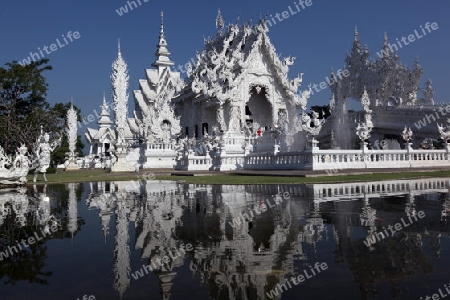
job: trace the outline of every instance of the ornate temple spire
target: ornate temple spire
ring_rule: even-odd
[[[359,34],[356,26],[355,25],[354,35],[354,39],[352,47],[351,54],[347,54],[346,62],[347,66],[352,66],[355,61],[361,61],[361,46],[359,36]]]
[[[122,57],[120,47],[120,42],[119,40],[118,49],[118,55],[117,59],[113,62],[112,67],[111,81],[112,91],[112,96],[114,104],[115,120],[115,128],[117,132],[117,143],[120,144],[124,143],[125,139],[125,130],[128,125],[127,121],[128,103],[128,84],[129,77],[126,63]]]
[[[163,20],[164,16],[163,12],[161,12],[161,21],[160,30],[159,41],[155,55],[158,59],[151,65],[154,67],[169,67],[174,65],[174,61],[173,63],[169,58],[170,53],[168,49],[167,48],[167,42],[164,33],[164,24]]]
[[[103,97],[103,101],[101,106],[101,116],[97,123],[98,125],[99,123],[99,127],[105,127],[110,128],[110,126],[112,123],[109,116],[110,116],[108,104],[107,105],[105,93],[104,91]]]
[[[383,58],[387,58],[390,57],[391,51],[390,46],[389,48],[388,36],[386,32],[384,34],[383,52]]]
[[[223,16],[222,18],[221,10],[219,8],[218,13],[218,14],[216,18],[216,27],[218,30],[219,35],[222,35],[224,26]]]

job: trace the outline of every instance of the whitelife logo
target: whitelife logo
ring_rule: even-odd
[[[377,55],[381,58],[389,56],[389,51],[390,50],[390,52],[395,52],[399,50],[400,49],[396,46],[398,45],[401,49],[402,47],[402,42],[404,46],[406,46],[415,41],[422,38],[423,37],[427,35],[427,31],[429,33],[433,32],[430,30],[436,30],[439,28],[437,23],[435,22],[431,23],[427,22],[424,29],[421,24],[420,27],[423,34],[422,36],[416,29],[413,34],[409,34],[408,37],[401,36],[403,37],[399,40],[400,39],[396,38],[397,43],[397,44],[392,44],[389,43],[388,47],[390,47],[388,51],[387,49],[377,52]],[[407,38],[409,42],[406,41]]]
[[[413,220],[410,218],[413,217],[415,221],[419,221],[418,220],[417,216],[421,219],[425,217],[425,215],[424,211],[419,211],[416,217],[416,215],[412,216],[408,216],[409,223],[406,223],[404,219],[402,217],[401,220],[402,224],[397,222],[394,226],[390,225],[389,224],[388,228],[391,232],[392,236],[398,231],[402,230],[403,228],[407,227],[413,223]],[[383,227],[385,233],[381,232],[375,232],[370,235],[365,238],[367,239],[363,241],[366,246],[369,247],[379,241],[387,237],[389,237],[389,233],[385,227]],[[395,230],[393,229],[395,226]]]
[[[31,60],[35,62],[40,59],[44,58],[45,54],[43,52],[44,50],[46,54],[51,54],[51,53],[56,51],[59,49],[64,47],[70,43],[66,40],[69,39],[71,43],[72,42],[77,39],[81,38],[80,32],[76,31],[72,33],[72,31],[69,31],[65,37],[64,33],[62,36],[65,43],[61,43],[61,42],[58,37],[56,40],[56,43],[52,43],[48,48],[45,44],[42,50],[39,46],[38,48],[38,52],[40,53],[36,53],[30,52],[30,55],[18,63],[24,66],[31,63]]]
[[[316,262],[314,268],[312,267],[311,266],[308,274],[308,270],[304,269],[303,272],[304,275],[300,274],[300,275],[292,277],[283,284],[278,284],[276,288],[268,292],[266,292],[266,294],[269,299],[273,299],[279,295],[278,290],[280,291],[280,295],[284,290],[288,291],[287,290],[293,287],[290,283],[291,280],[294,285],[298,285],[300,283],[317,275],[328,268],[328,265],[324,262],[322,263]]]

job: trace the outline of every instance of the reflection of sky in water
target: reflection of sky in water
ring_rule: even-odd
[[[435,294],[449,282],[449,250],[450,208],[449,179],[423,179],[417,180],[340,184],[292,185],[190,185],[173,182],[145,181],[32,186],[25,190],[0,191],[0,215],[1,251],[7,251],[19,241],[56,224],[61,228],[58,232],[0,261],[0,276],[3,282],[1,299],[75,299],[93,295],[100,299],[162,299],[263,299],[268,292],[292,277],[302,274],[318,263],[326,263],[329,268],[280,294],[283,299],[315,298],[332,299],[408,299]],[[416,214],[424,210],[425,217],[368,248],[363,242],[368,235]],[[187,244],[192,244],[195,250],[179,252]],[[287,192],[290,196],[282,199],[282,192]],[[144,270],[143,266],[150,264],[153,268]]]

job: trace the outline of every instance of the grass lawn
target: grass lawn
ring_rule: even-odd
[[[224,174],[205,176],[171,176],[170,171],[160,172],[155,172],[156,176],[155,180],[183,180],[187,183],[200,184],[278,184],[311,183],[334,183],[341,182],[372,181],[398,179],[428,178],[433,177],[450,177],[450,169],[445,171],[409,172],[376,173],[372,174],[342,175],[311,177],[258,176],[248,175]],[[53,174],[47,174],[48,182],[45,182],[41,174],[38,175],[36,184],[53,183],[85,182],[96,181],[108,181],[131,180],[141,179],[143,175],[150,173],[151,171],[147,170],[143,172],[135,173],[136,172],[111,173],[101,170],[81,170],[77,171],[63,171]],[[33,184],[33,175],[28,175],[28,184]]]

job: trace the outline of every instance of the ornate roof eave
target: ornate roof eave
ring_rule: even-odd
[[[241,85],[245,80],[246,75],[251,68],[248,66],[249,58],[255,55],[261,55],[260,48],[264,49],[262,53],[268,57],[268,62],[270,70],[267,76],[272,76],[281,85],[282,89],[292,105],[298,102],[296,96],[302,79],[300,75],[293,80],[289,80],[287,76],[289,70],[289,66],[293,64],[295,58],[287,57],[282,62],[276,52],[265,29],[260,26],[252,31],[255,32],[245,38],[245,48],[249,50],[242,59],[244,59],[238,65],[241,69],[238,76],[231,82],[227,85],[234,87]],[[190,76],[186,85],[174,102],[178,102],[187,98],[191,99],[195,97],[200,101],[216,96],[223,103],[230,97],[227,93],[232,93],[233,89],[228,88],[226,92],[222,93],[219,86],[211,87],[211,84],[203,80],[204,73],[208,74],[208,64],[203,63],[201,69],[197,68]],[[233,35],[231,31],[222,35],[217,39],[213,41],[209,41],[205,46],[206,52],[207,48],[214,44],[219,44]],[[197,86],[194,93],[193,86],[194,80],[201,85]],[[214,76],[212,83],[215,85],[220,85],[220,81],[219,83]],[[220,95],[214,94],[214,90],[219,91]],[[240,51],[240,48],[233,48],[233,51]],[[204,95],[201,97],[197,96],[197,93]],[[220,52],[221,47],[217,48]],[[240,38],[238,41],[243,42]],[[235,68],[232,72],[236,72]],[[242,31],[245,32],[245,27]]]
[[[269,62],[275,72],[275,78],[280,85],[285,88],[287,96],[289,96],[290,100],[294,105],[295,101],[295,97],[301,82],[303,81],[301,75],[292,81],[288,80],[287,74],[289,70],[289,66],[293,64],[295,59],[290,57],[285,58],[284,64],[280,59],[276,52],[275,48],[271,42],[269,37],[265,31],[262,31],[256,42],[260,39],[262,44],[264,44],[265,53],[268,57],[272,58]],[[254,53],[256,47],[253,48],[250,55]]]

